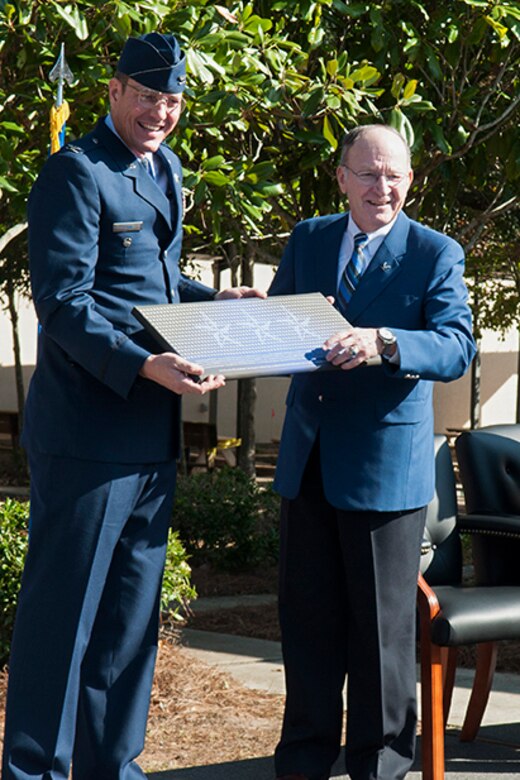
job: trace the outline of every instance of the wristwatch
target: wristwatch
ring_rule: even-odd
[[[377,330],[377,335],[383,346],[381,353],[384,356],[391,356],[396,351],[391,349],[397,342],[397,338],[395,334],[387,327],[382,327]]]

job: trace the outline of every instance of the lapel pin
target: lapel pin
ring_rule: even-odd
[[[180,182],[180,178],[178,174],[179,173],[174,173],[174,180],[176,184],[179,184]]]
[[[390,270],[391,269],[391,265],[387,262],[386,261],[382,263],[380,267],[383,272],[386,272]]]

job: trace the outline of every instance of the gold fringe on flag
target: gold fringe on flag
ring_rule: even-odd
[[[51,155],[61,149],[60,134],[62,129],[70,115],[70,111],[68,102],[64,101],[59,107],[51,106],[50,118]]]

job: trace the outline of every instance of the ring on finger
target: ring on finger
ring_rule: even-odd
[[[350,346],[349,354],[352,359],[356,357],[358,355],[358,351],[357,347],[353,346],[351,348]]]

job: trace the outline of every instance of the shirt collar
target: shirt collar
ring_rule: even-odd
[[[398,214],[397,214],[392,221],[373,232],[367,234],[367,244],[378,238],[382,240],[391,230],[397,218]],[[349,215],[347,231],[353,242],[356,234],[364,232],[359,228],[350,214]]]

